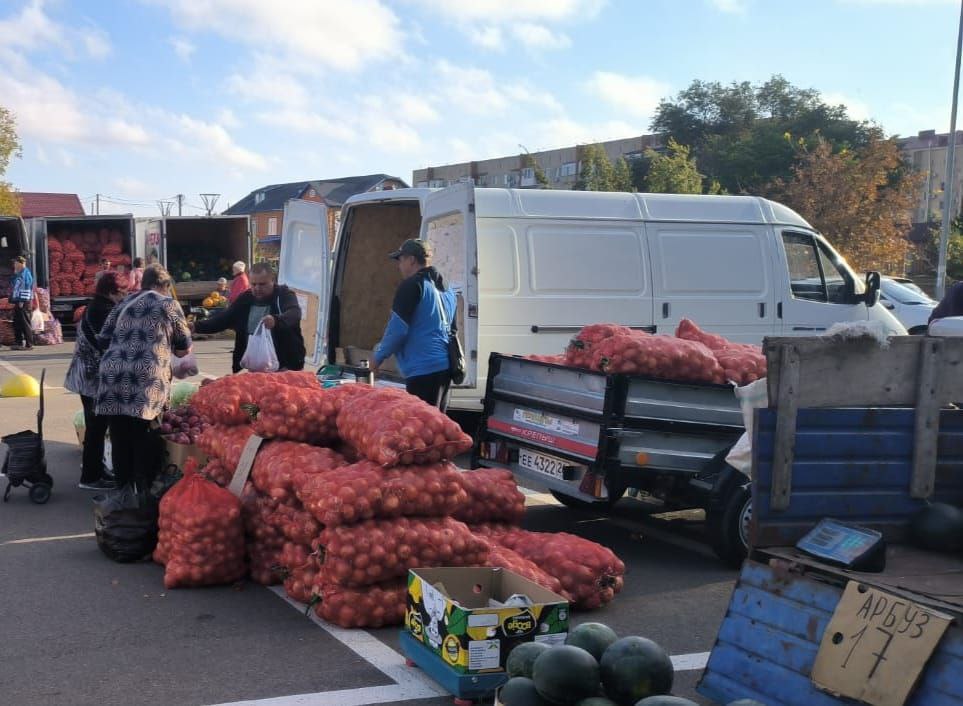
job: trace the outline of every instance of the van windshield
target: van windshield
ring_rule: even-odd
[[[855,275],[843,258],[821,237],[806,233],[792,232],[783,232],[783,240],[790,277],[793,298],[832,303],[849,303],[852,293],[861,294],[864,290],[864,285]]]

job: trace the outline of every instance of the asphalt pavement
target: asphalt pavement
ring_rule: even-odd
[[[10,501],[0,508],[0,702],[25,706],[71,705],[207,706],[217,704],[269,706],[347,706],[380,703],[401,703],[419,706],[450,704],[452,699],[418,669],[406,666],[398,644],[398,629],[346,631],[306,616],[279,592],[247,582],[232,587],[163,590],[163,568],[148,561],[123,566],[101,555],[94,542],[91,493],[77,489],[81,455],[72,424],[80,399],[61,388],[73,346],[69,343],[30,351],[0,351],[0,378],[22,371],[37,377],[46,369],[44,434],[49,471],[56,481],[50,502],[43,506],[31,503],[24,488],[13,488]],[[646,517],[637,501],[622,500],[613,519],[567,509],[533,488],[525,524],[528,529],[571,532],[611,547],[626,563],[625,589],[611,605],[595,612],[574,614],[574,622],[599,621],[611,625],[620,635],[641,634],[661,643],[677,663],[675,693],[708,704],[694,693],[696,684],[726,608],[736,574],[719,563],[702,541],[702,527],[696,516]],[[36,427],[37,398],[0,398],[0,435]],[[230,372],[230,340],[200,341],[195,347],[203,377]]]

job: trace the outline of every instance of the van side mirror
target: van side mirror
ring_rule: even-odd
[[[863,296],[863,300],[867,307],[873,307],[878,303],[880,296],[881,276],[879,272],[871,271],[866,273],[865,287],[865,291]]]

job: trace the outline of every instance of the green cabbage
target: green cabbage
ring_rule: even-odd
[[[186,405],[197,391],[199,388],[198,384],[190,382],[179,382],[173,385],[171,395],[171,407],[174,409]]]

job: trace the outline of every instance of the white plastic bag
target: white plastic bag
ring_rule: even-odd
[[[768,390],[766,378],[762,378],[745,386],[735,388],[735,394],[740,403],[746,431],[731,449],[726,458],[728,464],[751,478],[752,462],[752,440],[754,409],[768,407]]]
[[[276,353],[271,332],[260,322],[253,335],[249,336],[246,350],[241,360],[241,366],[252,372],[273,372],[279,370],[279,362]]]
[[[34,309],[31,314],[31,329],[33,333],[40,334],[44,332],[45,324],[44,314],[38,309]]]
[[[192,351],[180,358],[176,357],[172,357],[172,372],[175,378],[182,379],[198,375],[199,369],[196,357]]]

